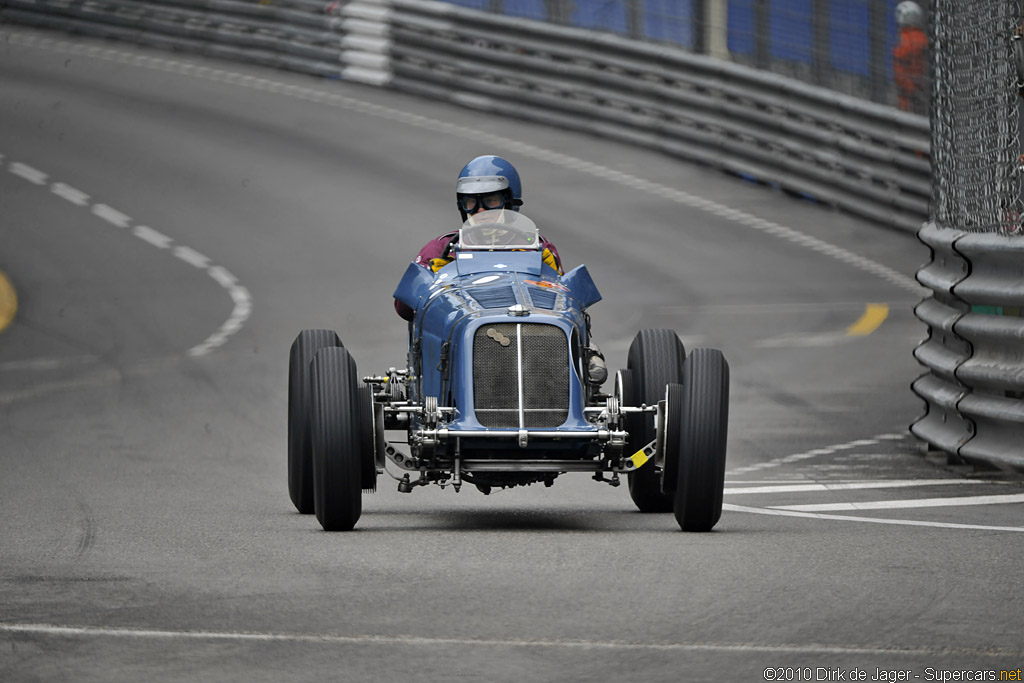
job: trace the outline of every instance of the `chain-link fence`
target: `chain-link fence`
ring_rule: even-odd
[[[927,20],[932,0],[918,0],[919,14],[906,17],[903,26],[897,20],[897,0],[446,0],[465,7],[558,24],[606,31],[642,40],[670,44],[700,54],[705,54],[797,78],[803,81],[920,114],[928,114]]]
[[[1019,232],[1021,217],[1017,77],[1014,61],[1014,42],[1020,42],[1018,29],[1020,18],[1019,2],[1002,0],[936,0],[934,13],[935,69],[935,105],[932,117],[932,213],[937,224],[942,227],[973,231]]]

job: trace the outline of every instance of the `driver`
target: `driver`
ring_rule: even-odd
[[[492,155],[483,155],[472,160],[464,166],[459,175],[456,187],[457,203],[463,222],[469,217],[483,211],[503,208],[518,211],[523,202],[521,181],[515,167],[505,159]],[[451,252],[459,237],[459,231],[455,230],[433,239],[422,248],[413,262],[435,272],[453,260]],[[557,250],[551,242],[540,235],[543,261],[561,275],[563,272]],[[412,309],[396,300],[395,307],[400,317],[411,321],[414,313]]]

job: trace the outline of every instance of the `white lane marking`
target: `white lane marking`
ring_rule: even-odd
[[[85,376],[69,380],[58,380],[50,382],[35,382],[28,388],[14,392],[0,393],[0,406],[5,406],[20,401],[36,399],[55,393],[74,391],[119,383],[124,381],[124,376],[122,372],[108,368],[102,368]]]
[[[21,371],[42,371],[55,370],[71,366],[77,366],[94,363],[100,360],[95,356],[78,356],[80,357],[58,358],[42,358],[28,359],[16,361],[8,361],[0,363],[0,372]]]
[[[46,174],[39,170],[20,162],[11,162],[8,168],[11,173],[28,181],[38,185],[45,185],[48,177]]]
[[[773,349],[778,348],[786,349],[825,348],[850,343],[856,340],[843,333],[820,333],[822,334],[784,335],[760,340],[751,344],[755,348]]]
[[[12,31],[7,36],[8,42],[30,47],[86,56],[253,89],[264,90],[405,124],[427,130],[485,143],[490,146],[502,146],[523,155],[649,193],[689,207],[703,211],[811,250],[868,273],[919,297],[931,293],[913,279],[895,270],[845,249],[794,229],[680,190],[574,157],[485,131],[429,118],[408,112],[312,88],[253,78],[240,73],[164,58],[158,58],[109,49],[101,49]]]
[[[58,182],[51,185],[51,191],[56,195],[78,206],[83,207],[88,205],[90,196],[81,191],[64,183]]]
[[[137,237],[159,248],[169,248],[173,240],[169,237],[147,226],[138,225],[133,228],[133,234]]]
[[[201,343],[188,350],[190,356],[201,356],[224,344],[230,336],[240,330],[252,311],[251,297],[248,290],[238,284],[237,278],[221,266],[211,265],[209,257],[183,245],[174,248],[173,254],[181,260],[203,270],[228,293],[234,304],[231,315],[218,330]],[[89,195],[64,183],[59,182],[51,184],[51,192],[81,207],[89,208],[92,214],[118,227],[127,229],[132,227],[132,219],[125,214],[103,203],[88,204]],[[137,225],[131,229],[132,235],[160,249],[169,248],[174,240],[149,226]],[[8,169],[11,173],[39,185],[45,185],[49,176],[35,168],[19,162],[9,162]],[[10,396],[0,398],[13,400]],[[0,162],[5,158],[0,154]]]
[[[220,329],[209,337],[202,343],[189,350],[189,355],[194,356],[204,355],[214,348],[224,343],[230,335],[238,331],[251,314],[252,307],[250,294],[246,288],[235,284],[237,280],[230,272],[221,267],[214,267],[208,271],[211,276],[228,291],[235,305],[231,315],[223,324]]]
[[[876,445],[883,441],[898,441],[906,438],[906,434],[890,433],[876,435],[869,439],[860,439],[841,444],[818,448],[803,452],[780,457],[772,460],[728,470],[726,476],[735,476],[741,474],[759,471],[812,458],[822,455],[831,455],[844,450]]]
[[[128,228],[131,224],[131,218],[119,211],[105,204],[97,203],[92,206],[92,213],[98,217],[106,221],[119,228]]]
[[[209,275],[223,287],[226,289],[230,289],[237,284],[236,278],[227,270],[219,266],[214,266],[209,269]]]
[[[773,509],[782,510],[812,512],[867,510],[937,507],[954,507],[974,505],[989,505],[1019,503],[1024,502],[1024,494],[1009,494],[1007,495],[998,495],[920,499],[814,504],[775,506],[769,506]]]
[[[608,640],[592,640],[451,638],[402,635],[384,635],[364,634],[356,635],[242,632],[71,626],[67,625],[0,623],[0,632],[66,637],[77,636],[258,642],[281,642],[335,644],[370,644],[428,646],[540,648],[549,649],[681,651],[686,652],[746,652],[812,654],[844,654],[914,656],[948,656],[1019,657],[1024,651],[991,648],[986,649],[938,647],[863,647],[821,644],[778,644],[691,642],[655,642]]]
[[[772,304],[732,304],[710,305],[665,305],[657,306],[656,310],[660,313],[675,315],[686,315],[698,313],[705,315],[736,315],[747,317],[758,315],[767,315],[774,316],[784,314],[813,313],[828,313],[854,311],[864,311],[864,303],[843,302],[829,303],[816,303],[788,302]]]
[[[756,485],[760,486],[767,485],[806,485],[810,480],[806,478],[804,479],[768,479],[746,480],[738,480],[730,479],[726,481],[726,484],[737,485]]]
[[[173,250],[173,254],[178,258],[187,263],[201,269],[206,269],[210,263],[210,259],[204,255],[186,246],[178,246]]]
[[[723,504],[723,510],[773,516],[785,516],[824,520],[849,521],[867,523],[957,529],[1024,532],[1024,527],[1011,527],[984,525],[951,523],[864,517],[841,515],[833,515],[811,512],[751,507],[728,504]]]
[[[754,486],[735,488],[725,488],[724,493],[729,495],[783,493],[798,492],[829,492],[851,490],[900,488],[912,488],[931,486],[1003,483],[1009,482],[982,482],[963,479],[924,479],[920,480],[885,480],[854,482],[836,482],[774,485],[766,486]],[[777,509],[799,509],[791,506],[785,507],[773,506]]]

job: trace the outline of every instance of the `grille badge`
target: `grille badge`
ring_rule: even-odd
[[[487,331],[487,336],[493,339],[503,347],[508,347],[511,342],[510,338],[504,335],[493,328],[489,328]]]
[[[508,313],[513,316],[529,316],[529,309],[525,306],[518,303],[508,307]]]

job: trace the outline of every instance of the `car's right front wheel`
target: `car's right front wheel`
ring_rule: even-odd
[[[674,515],[683,531],[709,532],[721,518],[723,501],[729,404],[729,367],[721,351],[714,349],[694,349],[684,363],[680,410],[673,410],[680,421],[676,488],[674,500]]]

